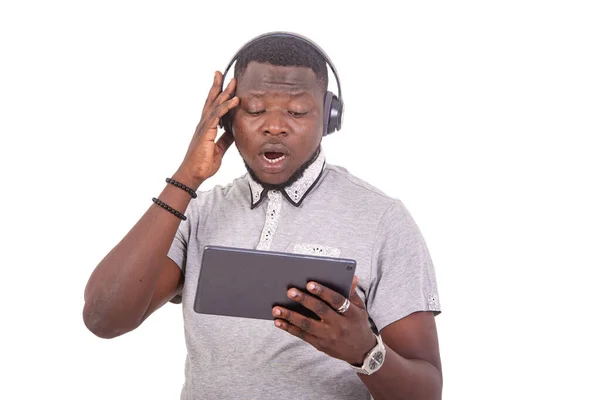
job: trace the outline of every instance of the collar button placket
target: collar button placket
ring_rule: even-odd
[[[280,216],[282,204],[282,194],[274,190],[268,191],[268,198],[267,211],[265,217],[265,221],[259,242],[257,246],[257,250],[269,250],[275,234]]]

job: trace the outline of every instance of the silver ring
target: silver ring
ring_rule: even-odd
[[[343,304],[337,310],[338,313],[343,314],[347,311],[350,306],[350,302],[348,298],[346,298]]]

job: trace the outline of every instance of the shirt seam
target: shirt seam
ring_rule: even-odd
[[[380,193],[372,189],[360,184],[353,181],[343,174],[342,174],[338,171],[332,168],[329,165],[325,168],[343,178],[350,183],[364,190],[368,191],[373,194],[377,195],[391,201],[392,201],[396,200],[390,196],[386,194]]]

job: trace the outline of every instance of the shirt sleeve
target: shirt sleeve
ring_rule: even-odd
[[[422,311],[432,311],[436,316],[441,313],[436,277],[434,267],[426,243],[420,230],[406,208],[399,200],[395,200],[381,218],[374,243],[371,264],[371,276],[366,305],[368,313],[379,331],[388,325],[415,312]]]

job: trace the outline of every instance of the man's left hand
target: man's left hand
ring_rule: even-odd
[[[280,328],[312,345],[317,349],[333,357],[355,365],[362,365],[366,354],[377,345],[377,341],[368,321],[368,314],[364,303],[356,292],[358,279],[355,275],[350,296],[350,307],[341,315],[337,310],[343,305],[345,298],[340,294],[316,282],[309,282],[306,289],[314,295],[307,294],[294,288],[289,289],[287,294],[290,299],[298,302],[308,309],[314,312],[321,320],[316,320],[279,306],[273,307],[273,314],[276,318],[275,325]]]

